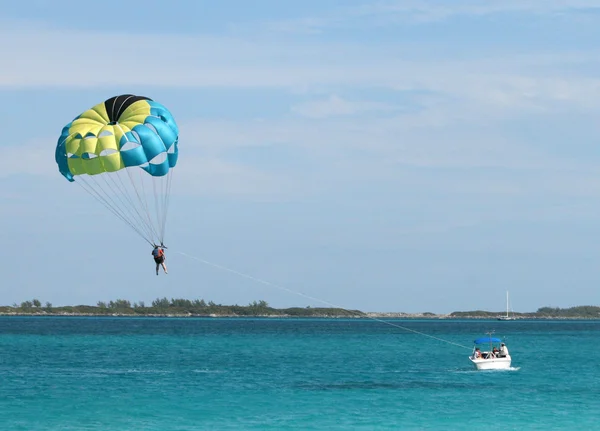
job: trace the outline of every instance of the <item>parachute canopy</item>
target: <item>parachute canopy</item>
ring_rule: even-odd
[[[106,100],[85,111],[64,126],[56,147],[55,158],[60,173],[69,181],[78,183],[152,245],[163,243],[173,168],[177,164],[179,129],[172,115],[167,108],[147,97],[124,94]]]
[[[500,339],[493,337],[483,337],[475,340],[474,341],[475,344],[479,344],[490,343],[490,342],[495,343],[500,343],[501,341]]]

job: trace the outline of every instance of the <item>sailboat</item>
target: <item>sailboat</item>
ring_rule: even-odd
[[[509,293],[507,290],[506,295],[506,315],[504,316],[500,316],[496,319],[498,320],[503,321],[517,320],[512,316],[509,316]]]

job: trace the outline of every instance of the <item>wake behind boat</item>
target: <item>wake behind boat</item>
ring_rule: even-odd
[[[508,369],[510,368],[512,359],[504,342],[497,338],[492,338],[490,332],[488,337],[484,337],[474,340],[474,347],[473,352],[469,359],[475,366],[477,370],[489,370]],[[489,345],[489,350],[481,351],[481,346],[485,345]]]

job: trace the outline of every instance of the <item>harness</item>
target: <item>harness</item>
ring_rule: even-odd
[[[153,254],[155,261],[159,262],[160,261],[164,260],[165,257],[163,248],[162,247],[155,246],[155,250],[153,250]],[[154,254],[154,251],[156,251],[156,254]]]
[[[154,244],[156,251],[157,249],[157,253],[155,256],[153,253],[154,259],[157,263],[164,261],[165,257],[164,250],[162,250],[168,248],[162,244],[159,246],[155,244]]]

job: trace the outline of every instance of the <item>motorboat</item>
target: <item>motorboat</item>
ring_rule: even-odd
[[[512,359],[504,342],[498,338],[492,337],[490,332],[488,337],[484,337],[474,340],[474,346],[472,354],[468,359],[473,363],[477,370],[487,370],[510,369]],[[483,346],[486,346],[487,350],[482,350]]]

